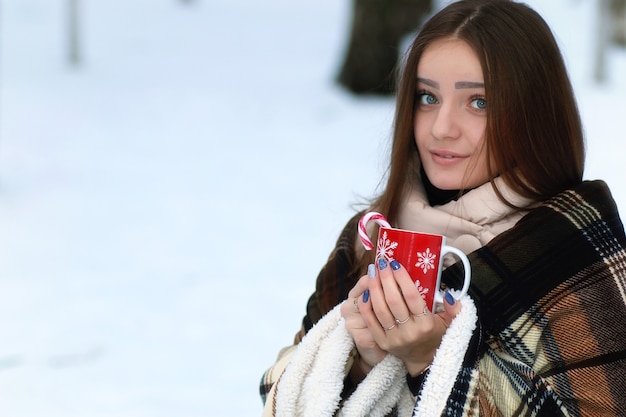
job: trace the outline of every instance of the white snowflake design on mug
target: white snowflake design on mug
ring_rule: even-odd
[[[429,269],[434,269],[435,267],[434,261],[436,258],[436,254],[430,252],[430,248],[427,248],[425,252],[417,252],[418,261],[414,266],[421,268],[425,275]]]
[[[388,232],[384,231],[381,239],[378,240],[377,250],[381,257],[383,257],[390,261],[393,259],[394,251],[398,246],[398,242],[394,242],[390,241],[387,237],[387,233]]]
[[[426,288],[422,286],[420,281],[419,279],[415,281],[415,285],[418,290],[418,291],[423,298],[425,298],[427,293],[429,292],[429,288]]]

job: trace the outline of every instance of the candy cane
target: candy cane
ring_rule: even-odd
[[[390,225],[382,214],[375,212],[368,212],[360,219],[358,232],[362,243],[366,250],[372,250],[374,247],[367,233],[367,224],[373,220],[381,226],[390,228]]]

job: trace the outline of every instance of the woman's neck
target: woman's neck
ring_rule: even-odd
[[[421,180],[425,190],[430,206],[442,205],[454,200],[458,199],[460,195],[460,190],[443,190],[436,187],[431,183],[422,167],[420,171]]]

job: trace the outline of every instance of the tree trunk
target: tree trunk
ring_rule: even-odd
[[[611,5],[611,15],[613,18],[612,32],[611,41],[615,44],[622,47],[626,47],[626,0],[612,0]]]
[[[68,58],[70,64],[76,66],[80,63],[81,59],[79,39],[79,21],[78,0],[68,0]]]
[[[606,62],[607,58],[607,51],[610,40],[610,26],[611,22],[610,5],[610,0],[597,0],[597,16],[595,53],[594,66],[594,80],[599,83],[604,83],[607,79],[607,66]]]
[[[418,29],[427,13],[432,10],[432,0],[353,0],[353,12],[349,44],[342,67],[338,76],[338,82],[349,90],[357,94],[372,94],[387,95],[395,92],[397,66],[400,53],[400,45],[403,37]]]

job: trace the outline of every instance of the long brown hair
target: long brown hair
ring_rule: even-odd
[[[432,17],[423,27],[410,47],[398,88],[394,132],[386,187],[380,196],[373,201],[372,208],[384,214],[392,225],[396,222],[402,197],[408,185],[419,181],[420,163],[413,130],[415,107],[417,67],[423,52],[433,41],[451,37],[465,41],[476,52],[482,67],[488,106],[485,142],[489,172],[491,178],[499,175],[512,190],[525,197],[538,201],[542,201],[582,181],[585,153],[582,125],[573,91],[561,53],[550,29],[540,15],[526,5],[507,0],[461,0],[451,4]],[[508,203],[491,180],[492,185],[502,201]]]
[[[415,111],[417,67],[424,50],[434,41],[446,38],[456,38],[464,41],[476,52],[482,68],[488,109],[484,144],[486,151],[490,181],[498,197],[506,204],[515,207],[505,199],[493,180],[498,175],[504,180],[505,184],[520,195],[535,201],[543,201],[581,182],[584,168],[585,149],[582,125],[573,91],[562,56],[550,28],[540,15],[526,5],[507,0],[461,0],[451,4],[433,16],[423,27],[410,46],[398,86],[394,132],[386,185],[381,194],[373,200],[370,209],[380,212],[396,227],[402,198],[411,185],[420,181],[420,162],[413,129]],[[374,259],[373,251],[366,252],[357,244],[357,269],[362,272]]]

